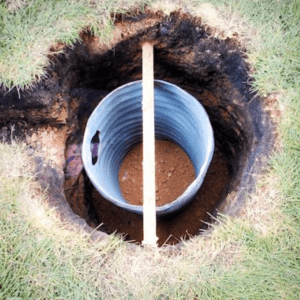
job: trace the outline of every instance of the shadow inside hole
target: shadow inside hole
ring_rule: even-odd
[[[92,136],[91,145],[91,149],[92,163],[94,166],[97,162],[98,158],[98,151],[100,144],[100,131],[97,130],[93,137]]]

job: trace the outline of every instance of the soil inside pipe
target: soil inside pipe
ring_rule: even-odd
[[[156,199],[156,206],[161,206],[174,201],[182,194],[195,179],[195,174],[193,165],[189,158],[182,148],[169,141],[156,140],[155,145],[155,157]],[[119,180],[120,186],[123,196],[130,204],[137,205],[143,205],[143,173],[142,169],[143,157],[143,151],[142,153],[143,144],[141,143],[130,151],[125,157],[121,166],[119,173]]]

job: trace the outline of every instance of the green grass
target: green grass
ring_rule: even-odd
[[[87,280],[82,280],[82,273],[93,273],[92,268],[96,265],[101,266],[105,259],[121,241],[111,236],[108,242],[95,244],[90,250],[88,239],[81,234],[67,229],[65,224],[60,222],[54,211],[42,205],[43,196],[32,176],[32,162],[24,155],[25,149],[15,144],[11,146],[0,144],[0,151],[2,159],[0,165],[1,174],[0,179],[0,226],[1,230],[0,237],[1,242],[0,255],[0,299],[39,299],[43,298],[80,299],[94,299],[97,292]],[[102,272],[98,268],[97,272],[101,277]],[[12,155],[14,158],[13,165],[11,161]]]
[[[299,1],[268,1],[214,0],[210,2],[217,6],[229,22],[235,18],[231,28],[252,28],[248,37],[245,29],[242,37],[248,49],[249,61],[253,65],[254,86],[262,95],[274,92],[280,93],[279,104],[283,111],[278,129],[281,137],[281,145],[272,156],[267,172],[260,177],[260,183],[256,193],[248,196],[242,216],[238,218],[220,217],[220,225],[206,237],[198,238],[186,242],[182,248],[173,252],[163,248],[153,252],[140,249],[132,253],[118,237],[111,236],[105,241],[89,242],[88,235],[69,224],[62,223],[56,212],[47,207],[44,200],[45,196],[32,177],[32,164],[24,148],[16,144],[11,146],[0,144],[0,299],[195,299],[300,299],[300,121],[300,41],[299,34],[300,12]],[[93,8],[80,1],[49,1],[49,11],[45,7],[45,1],[27,1],[26,6],[11,13],[3,4],[0,9],[0,73],[1,82],[8,87],[17,86],[22,87],[32,83],[32,79],[43,76],[42,70],[47,64],[45,53],[51,43],[60,40],[71,43],[78,38],[78,30],[92,24],[95,31],[99,36],[104,25],[104,8],[108,11],[123,7],[121,2],[103,1]],[[205,1],[194,0],[185,5],[196,7]],[[39,51],[35,52],[35,33],[39,39]],[[42,34],[48,27],[49,31],[46,38]],[[111,23],[107,22],[106,31],[110,31]],[[37,63],[32,64],[37,53]]]
[[[45,69],[48,64],[49,47],[57,42],[62,42],[70,45],[79,39],[79,32],[83,29],[89,28],[93,32],[104,40],[107,39],[113,28],[113,21],[109,14],[126,11],[120,7],[122,1],[116,0],[93,1],[85,0],[71,0],[65,1],[47,0],[27,0],[25,5],[20,9],[10,10],[5,1],[0,6],[0,75],[0,83],[7,88],[17,87],[21,89],[30,86],[45,75]],[[125,9],[138,4],[143,5],[143,1],[134,0],[127,3]]]

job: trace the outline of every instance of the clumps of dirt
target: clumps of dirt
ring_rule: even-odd
[[[162,206],[175,200],[182,194],[193,181],[195,178],[195,174],[193,165],[189,158],[182,148],[169,141],[156,140],[155,145],[155,157],[156,197],[156,206]],[[143,205],[143,144],[139,144],[126,155],[120,168],[119,177],[120,188],[124,197],[130,204],[137,205]]]
[[[47,161],[58,168],[63,168],[65,165],[65,149],[66,141],[68,134],[68,130],[66,126],[61,128],[55,127],[49,125],[47,126],[39,127],[35,130],[32,129],[28,132],[30,133],[27,137],[27,143],[31,145],[33,148],[39,152],[40,156],[47,157]]]

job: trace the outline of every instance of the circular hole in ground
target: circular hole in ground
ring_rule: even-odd
[[[5,114],[17,122],[24,119],[32,128],[50,125],[56,128],[53,134],[61,138],[65,155],[64,172],[64,197],[74,213],[84,220],[94,229],[100,225],[99,230],[109,234],[116,232],[124,235],[127,241],[141,242],[143,238],[142,216],[125,211],[103,198],[92,185],[82,166],[81,157],[81,144],[87,120],[94,109],[107,94],[118,87],[130,82],[142,79],[142,53],[141,46],[144,41],[153,41],[155,54],[155,79],[160,79],[175,84],[195,97],[204,107],[208,114],[214,131],[215,149],[212,161],[204,181],[195,198],[185,209],[175,214],[158,218],[157,225],[158,245],[173,244],[199,234],[211,220],[209,214],[214,215],[218,211],[232,215],[237,215],[244,202],[245,194],[252,191],[255,185],[255,174],[258,173],[272,144],[272,132],[269,120],[257,95],[251,92],[251,81],[244,55],[245,51],[236,40],[227,38],[222,40],[213,37],[209,28],[203,26],[200,20],[178,12],[171,13],[168,17],[162,14],[148,11],[131,15],[118,15],[115,22],[116,28],[113,41],[108,45],[102,44],[87,31],[81,34],[82,42],[74,44],[72,48],[68,48],[63,45],[56,45],[52,50],[65,49],[63,54],[49,56],[52,63],[47,69],[48,77],[38,84],[36,91],[20,100],[15,100],[17,106],[26,110],[29,103],[34,103],[30,114],[16,118],[16,112]],[[53,194],[62,197],[57,188]],[[51,177],[57,180],[57,173]]]
[[[245,61],[236,41],[228,39],[221,40],[211,37],[206,29],[196,20],[190,21],[189,17],[174,12],[168,19],[156,14],[152,16],[152,26],[144,27],[145,22],[150,19],[151,15],[140,15],[136,20],[129,17],[118,18],[116,22],[117,28],[129,35],[107,51],[87,57],[93,46],[93,37],[87,33],[82,35],[86,44],[76,45],[76,49],[68,52],[74,57],[72,66],[76,71],[76,83],[71,95],[85,98],[83,107],[77,111],[79,130],[75,135],[82,136],[87,119],[91,111],[101,100],[102,95],[97,97],[97,93],[107,93],[122,85],[142,78],[142,58],[141,45],[145,40],[154,42],[155,60],[155,78],[174,83],[198,99],[208,112],[214,130],[215,140],[215,153],[203,184],[193,201],[184,210],[169,216],[159,217],[157,221],[157,234],[160,246],[164,243],[176,244],[183,238],[187,239],[197,234],[206,227],[205,222],[211,221],[208,213],[214,214],[218,208],[225,212],[238,210],[238,205],[224,202],[229,192],[236,190],[238,185],[244,180],[243,176],[249,166],[254,145],[262,142],[262,120],[263,112],[257,99],[254,103],[248,76]],[[91,183],[84,170],[80,182],[85,183],[70,190],[70,186],[74,186],[72,179],[67,178],[65,183],[66,197],[74,211],[87,219],[92,226],[102,225],[99,229],[109,234],[115,232],[124,234],[126,240],[140,242],[143,238],[143,227],[142,216],[126,211],[114,205],[100,195]],[[70,136],[67,147],[74,147],[73,136]],[[135,25],[136,34],[127,33]]]

